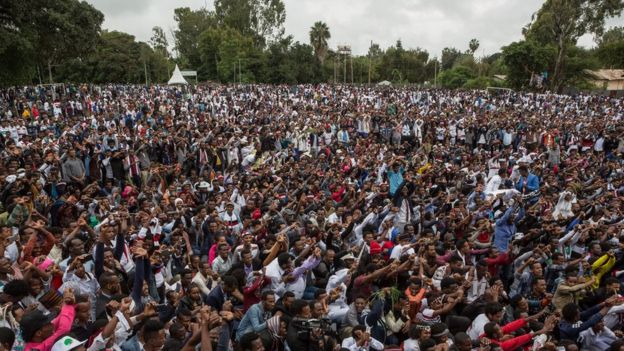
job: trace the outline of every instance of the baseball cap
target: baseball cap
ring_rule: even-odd
[[[87,340],[82,341],[82,342],[68,336],[66,336],[56,341],[51,349],[51,351],[69,351],[73,349],[86,343]]]
[[[34,336],[34,334],[48,324],[51,323],[54,318],[54,316],[50,314],[46,315],[42,312],[38,310],[33,311],[28,313],[23,316],[19,324],[22,332],[22,336],[25,342],[30,342]]]

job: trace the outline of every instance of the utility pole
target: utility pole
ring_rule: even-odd
[[[437,88],[437,58],[435,58],[434,65],[434,88]]]
[[[49,84],[53,84],[52,74],[51,69],[51,63],[49,59],[48,62],[48,66],[49,80]]]
[[[346,84],[346,70],[347,58],[345,53],[343,61],[343,84]]]
[[[372,84],[371,83],[371,75],[372,61],[371,52],[370,48],[372,48],[373,43],[371,39],[371,44],[369,48],[369,52],[368,55],[369,59],[368,76],[368,85]]]
[[[145,80],[145,84],[147,88],[148,85],[148,81],[147,70],[146,61],[144,58],[144,66]]]
[[[350,56],[351,72],[351,84],[355,83],[354,82],[353,69],[353,58],[354,57]]]
[[[37,70],[39,82],[39,85],[42,85],[42,81],[40,67],[37,63]]]

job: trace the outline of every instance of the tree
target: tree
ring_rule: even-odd
[[[331,36],[329,29],[326,23],[317,20],[311,28],[309,35],[310,35],[310,43],[314,49],[314,53],[319,60],[322,66],[324,62],[328,49],[328,40]]]
[[[194,11],[187,7],[183,8],[176,8],[174,11],[174,19],[177,23],[178,27],[174,32],[174,40],[179,59],[183,65],[198,70],[198,79],[202,80],[206,79],[206,72],[201,69],[202,62],[198,44],[200,34],[210,28],[216,27],[216,22],[215,15],[205,9],[196,10]]]
[[[35,63],[34,60],[36,49],[34,39],[36,36],[36,32],[31,24],[31,12],[37,10],[34,6],[36,1],[30,0],[25,0],[21,1],[3,1],[0,19],[0,82],[4,85],[8,85],[20,83],[26,83],[34,74]]]
[[[480,45],[479,41],[476,39],[471,39],[469,43],[469,50],[471,55],[475,55],[474,54],[478,49]]]
[[[549,63],[555,54],[553,47],[545,47],[533,41],[525,40],[524,41],[516,42],[502,48],[503,61],[508,70],[507,81],[512,88],[520,89],[528,87],[533,74],[539,74],[547,70]]]
[[[442,70],[447,70],[453,67],[453,65],[457,59],[461,56],[461,52],[458,50],[454,48],[449,48],[447,47],[442,50],[441,62],[441,66]]]
[[[165,34],[163,28],[156,26],[152,28],[152,36],[150,40],[150,45],[156,52],[161,54],[164,58],[169,58],[168,48],[168,41]]]
[[[474,73],[469,68],[461,66],[453,68],[449,70],[444,71],[439,75],[438,80],[443,87],[451,89],[455,89],[459,88],[463,86],[470,80],[476,77]]]
[[[261,46],[270,41],[276,40],[284,34],[285,10],[285,6],[282,0],[214,0],[216,18],[221,26],[227,26],[236,30],[240,33],[245,36],[253,37],[256,45]]]
[[[85,1],[71,0],[37,0],[38,8],[32,12],[32,20],[37,34],[36,51],[43,54],[39,56],[41,64],[48,67],[49,74],[51,80],[51,69],[54,64],[64,62],[69,59],[83,57],[95,51],[104,15]]]
[[[600,37],[603,33],[606,18],[620,15],[624,6],[624,2],[620,0],[547,0],[534,17],[534,21],[527,26],[524,31],[527,39],[534,40],[543,45],[553,44],[556,50],[553,71],[551,77],[551,88],[556,91],[560,91],[563,87],[566,66],[566,55],[569,47],[576,45],[578,38],[585,34],[590,33]]]
[[[602,36],[598,37],[596,41],[599,46],[602,46],[616,43],[624,41],[624,27],[613,27],[606,31]]]
[[[104,17],[102,13],[86,2],[75,0],[21,0],[19,1],[4,1],[0,13],[0,79],[3,84],[22,82],[27,83],[34,77],[38,64],[41,69],[47,68],[49,79],[53,80],[52,69],[55,65],[86,56],[94,51]]]

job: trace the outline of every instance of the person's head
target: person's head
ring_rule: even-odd
[[[574,285],[577,283],[578,279],[578,271],[573,270],[575,271],[570,270],[565,272],[566,281],[567,285]]]
[[[262,294],[262,303],[264,311],[272,311],[275,306],[276,299],[273,291],[267,290],[269,291],[264,291]]]
[[[201,301],[202,297],[201,295],[201,291],[197,285],[193,283],[189,286],[188,292],[189,298],[193,301]]]
[[[292,305],[295,300],[295,296],[293,292],[289,291],[286,291],[283,295],[281,299],[283,305],[287,310],[292,311],[291,309]]]
[[[184,269],[180,274],[180,280],[182,287],[187,288],[188,288],[191,283],[193,276],[193,272],[189,269]]]
[[[459,351],[471,351],[472,349],[472,341],[469,335],[463,332],[458,332],[460,333],[455,334],[454,343]]]
[[[186,331],[190,331],[191,323],[193,316],[192,312],[188,309],[183,307],[178,309],[178,311],[176,315],[176,321],[182,325],[186,330]]]
[[[227,275],[222,278],[222,287],[224,292],[229,294],[230,293],[234,292],[238,287],[238,281],[234,276],[230,275]]]
[[[86,323],[90,320],[91,316],[91,302],[88,297],[89,296],[84,295],[76,296],[75,313],[75,319],[82,323]]]
[[[456,255],[451,256],[451,257],[449,261],[450,267],[452,272],[460,272],[462,268],[463,264],[463,262],[462,258]]]
[[[2,295],[4,300],[8,302],[13,302],[13,303],[17,302],[28,295],[30,291],[29,284],[24,280],[20,279],[16,279],[6,283],[3,289]]]
[[[244,265],[249,266],[252,264],[253,260],[253,256],[251,250],[247,249],[243,249],[242,251],[241,249],[241,259]]]
[[[498,340],[503,337],[503,333],[498,323],[496,322],[489,322],[485,324],[484,328],[484,332],[487,337],[493,339]]]
[[[54,326],[52,323],[53,318],[49,315],[44,315],[40,310],[35,310],[24,314],[21,319],[20,326],[22,333],[22,337],[25,342],[41,342],[51,336],[54,331]]]
[[[121,288],[119,277],[115,274],[111,272],[105,272],[100,276],[99,281],[100,287],[103,292],[109,295],[114,295],[120,292]]]
[[[534,262],[531,266],[531,271],[534,277],[542,277],[543,275],[543,269],[541,263],[537,262]]]
[[[169,334],[170,334],[172,338],[183,341],[186,336],[187,332],[186,328],[183,324],[178,322],[173,322],[169,329]]]
[[[502,319],[503,315],[503,307],[501,304],[497,303],[486,304],[484,312],[486,316],[490,321],[494,322],[498,322]]]
[[[562,318],[568,322],[573,323],[574,323],[580,319],[580,314],[579,309],[577,305],[573,303],[568,303],[563,307],[561,312],[562,316]]]
[[[278,255],[278,264],[283,270],[287,270],[291,268],[292,264],[292,259],[289,253],[285,252]]]
[[[619,280],[617,278],[611,277],[607,277],[609,278],[605,278],[605,288],[607,291],[608,295],[620,294],[619,293],[621,284]]]
[[[148,319],[143,326],[141,330],[140,336],[142,343],[143,341],[145,351],[157,351],[161,349],[164,345],[165,341],[165,331],[163,323],[156,319]]]
[[[313,300],[309,303],[309,304],[311,312],[311,317],[314,318],[321,318],[323,317],[325,313],[323,305],[323,303],[319,301]]]
[[[427,339],[420,341],[419,346],[421,351],[433,351],[435,350],[437,345],[436,341],[430,338],[428,339]]]
[[[0,347],[2,347],[3,351],[11,351],[15,340],[15,334],[13,330],[9,328],[5,327],[0,327]]]
[[[218,253],[221,258],[227,260],[229,252],[229,245],[227,244],[219,244],[218,249]]]
[[[458,285],[456,280],[454,278],[450,277],[445,277],[441,280],[440,285],[441,291],[446,294],[452,293],[458,289]]]
[[[527,177],[529,173],[528,168],[526,165],[520,165],[518,169],[521,176],[523,177]]]
[[[252,333],[248,333],[241,337],[240,346],[243,351],[264,351],[265,349],[262,340],[258,334],[254,332],[250,332]]]
[[[357,313],[360,313],[365,309],[366,305],[367,302],[365,298],[361,296],[357,296],[354,302],[354,303]]]
[[[296,299],[292,304],[291,310],[294,315],[299,318],[306,319],[312,318],[311,317],[311,312],[310,307],[306,301],[304,300]]]
[[[104,262],[103,260],[104,266],[105,266],[111,269],[115,268],[115,258],[114,254],[113,249],[109,247],[105,247],[103,251],[104,255]]]
[[[55,342],[50,351],[86,351],[85,344],[88,340],[80,341],[70,336],[63,336]]]
[[[11,274],[13,273],[13,269],[12,269],[10,260],[8,258],[4,257],[0,257],[0,274]]]
[[[75,239],[70,240],[68,247],[70,254],[71,257],[76,257],[81,255],[84,254],[84,243],[81,239],[77,238],[73,238]]]
[[[547,285],[546,280],[542,278],[538,278],[540,279],[534,279],[532,282],[532,287],[533,291],[536,295],[540,296],[545,293],[546,293]]]

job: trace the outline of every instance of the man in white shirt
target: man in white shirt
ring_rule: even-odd
[[[472,340],[479,340],[480,335],[484,333],[484,327],[487,323],[492,322],[500,322],[503,316],[504,312],[503,306],[498,303],[486,304],[484,313],[478,315],[472,323],[470,327],[467,332]]]
[[[484,192],[487,196],[494,195],[495,192],[498,191],[501,185],[507,177],[507,170],[503,168],[500,168],[497,173],[497,174],[491,177],[487,183]]]
[[[378,350],[380,351],[384,349],[384,344],[381,342],[371,337],[364,326],[360,325],[354,327],[351,334],[352,336],[343,340],[341,345],[342,349],[347,349],[351,351],[357,351]]]

